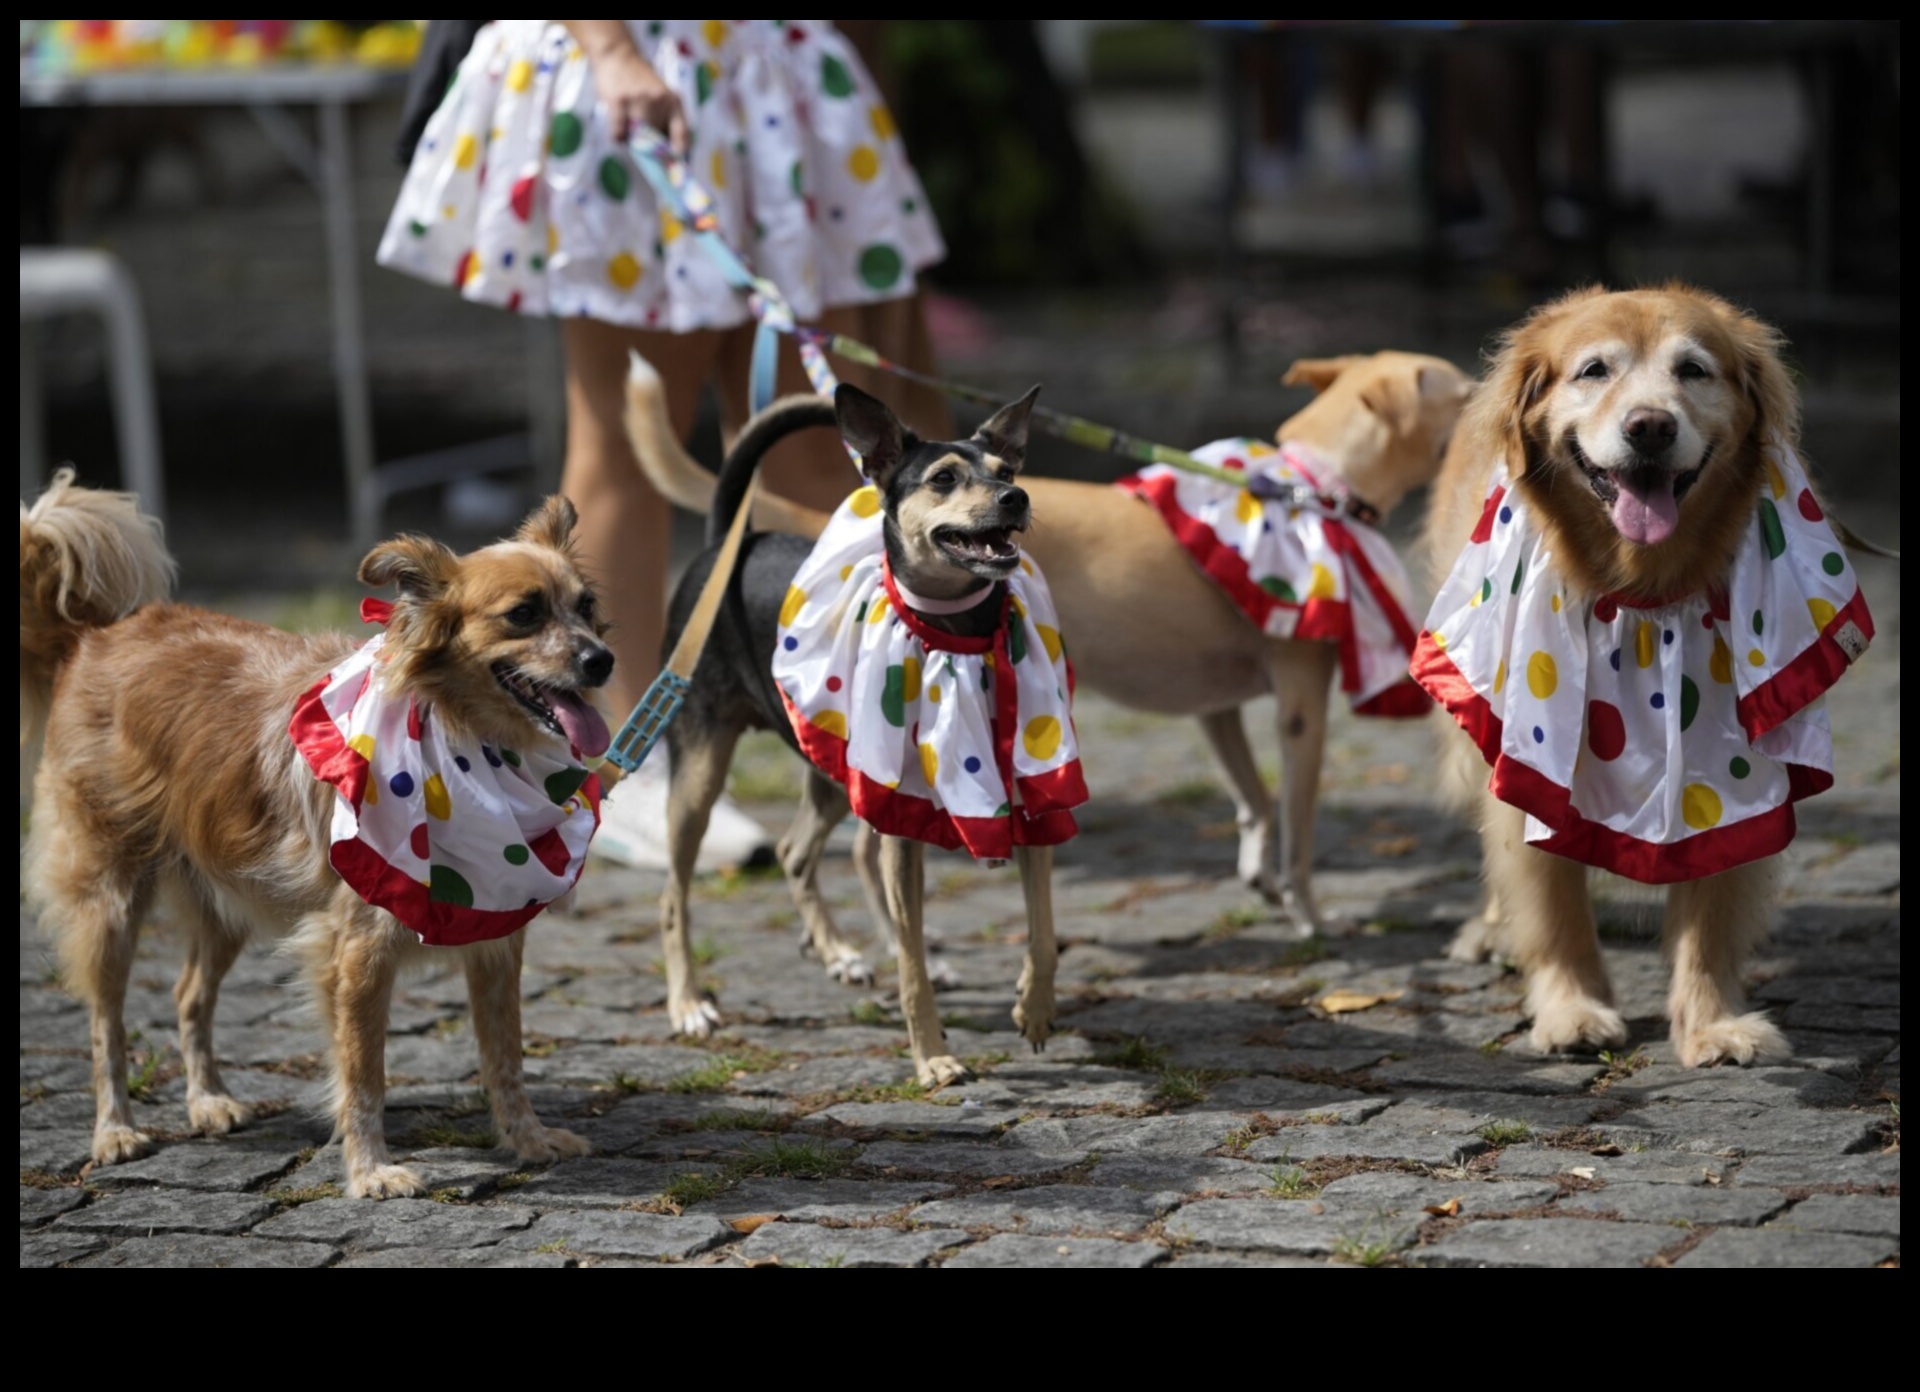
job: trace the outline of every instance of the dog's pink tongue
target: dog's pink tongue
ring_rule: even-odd
[[[1657,545],[1670,536],[1677,524],[1678,504],[1673,491],[1673,476],[1663,470],[1639,475],[1615,473],[1614,478],[1619,490],[1611,509],[1611,517],[1619,533],[1630,541],[1645,545]]]
[[[551,692],[550,702],[554,715],[571,743],[586,757],[595,757],[604,754],[611,742],[611,734],[605,720],[593,706],[575,694]]]

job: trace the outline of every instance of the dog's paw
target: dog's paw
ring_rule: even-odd
[[[861,954],[855,953],[827,965],[827,973],[832,980],[850,986],[871,986],[875,978],[873,969]]]
[[[1723,1062],[1742,1064],[1783,1060],[1791,1055],[1791,1047],[1784,1035],[1762,1011],[1722,1018],[1692,1029],[1675,1029],[1672,1037],[1678,1059],[1684,1067],[1701,1067]]]
[[[1021,1034],[1029,1043],[1034,1053],[1042,1052],[1052,1033],[1052,1010],[1049,1004],[1021,1001],[1013,1009],[1013,1018]]]
[[[189,1118],[193,1130],[204,1135],[222,1135],[244,1125],[252,1119],[252,1112],[249,1107],[233,1098],[222,1094],[210,1094],[190,1099],[188,1104]]]
[[[110,1165],[135,1159],[152,1152],[153,1140],[148,1134],[126,1126],[110,1125],[97,1128],[93,1136],[91,1150],[93,1161],[99,1165]]]
[[[932,991],[942,992],[960,989],[964,983],[959,973],[949,964],[943,961],[929,964],[929,981]]]
[[[1537,1009],[1530,1037],[1532,1047],[1543,1054],[1623,1046],[1628,1038],[1627,1026],[1617,1011],[1597,1000],[1568,997]]]
[[[416,1196],[427,1192],[427,1186],[418,1173],[407,1166],[394,1164],[382,1164],[349,1170],[346,1191],[348,1197],[378,1199]]]
[[[536,1124],[516,1131],[508,1140],[518,1160],[531,1163],[544,1163],[591,1154],[591,1145],[585,1138],[561,1128],[550,1128]]]
[[[917,1080],[925,1087],[937,1088],[972,1080],[975,1074],[955,1056],[941,1055],[929,1058],[918,1063],[916,1069]]]
[[[698,999],[691,1002],[675,1003],[670,1006],[670,1015],[676,1033],[691,1039],[703,1039],[709,1037],[721,1023],[721,1015],[713,1002],[705,999]]]
[[[1496,954],[1496,938],[1494,928],[1482,917],[1477,915],[1463,922],[1444,953],[1449,960],[1460,963],[1480,963],[1490,959]]]

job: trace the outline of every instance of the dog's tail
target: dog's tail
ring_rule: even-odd
[[[716,478],[688,454],[671,425],[662,381],[655,369],[637,353],[632,353],[627,389],[626,428],[636,459],[649,481],[669,502],[698,514],[709,514],[713,507]],[[810,538],[818,536],[828,520],[825,514],[785,498],[762,492],[757,498],[752,521],[756,530],[786,532]],[[829,401],[824,424],[832,424],[832,409]],[[721,524],[722,534],[732,517]]]
[[[146,603],[164,599],[171,590],[177,567],[163,545],[160,521],[140,512],[133,494],[77,487],[71,468],[61,468],[34,504],[20,504],[21,747],[39,738],[57,674],[86,629],[112,624]]]

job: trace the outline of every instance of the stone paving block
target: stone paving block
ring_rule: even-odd
[[[1897,1196],[1816,1194],[1793,1206],[1775,1225],[1808,1230],[1853,1233],[1877,1238],[1888,1237],[1898,1241],[1900,1234],[1900,1200]]]
[[[721,1114],[766,1122],[767,1129],[776,1129],[793,1107],[784,1099],[764,1096],[742,1097],[727,1093],[682,1094],[645,1092],[622,1098],[598,1116],[554,1112],[550,1119],[588,1140],[597,1154],[613,1155],[662,1144],[677,1144],[687,1139],[688,1129],[702,1118]],[[590,1105],[606,1106],[605,1094],[597,1094]]]
[[[502,1180],[527,1168],[520,1165],[510,1152],[489,1147],[432,1147],[413,1151],[402,1143],[394,1144],[394,1160],[416,1171],[431,1194],[465,1201],[490,1193]],[[344,1194],[347,1179],[343,1152],[339,1146],[328,1146],[269,1189],[299,1191],[323,1185],[334,1185]]]
[[[1580,1170],[1592,1172],[1578,1177],[1597,1179],[1609,1184],[1621,1181],[1698,1185],[1727,1180],[1741,1163],[1739,1159],[1671,1150],[1652,1150],[1600,1156],[1578,1148],[1561,1148],[1538,1144],[1508,1145],[1493,1159],[1496,1174],[1516,1176],[1558,1176]]]
[[[1377,1079],[1398,1089],[1453,1089],[1481,1093],[1512,1093],[1545,1096],[1584,1092],[1606,1069],[1603,1064],[1547,1062],[1520,1052],[1502,1052],[1490,1057],[1473,1051],[1419,1052],[1410,1057],[1383,1063],[1374,1070]]]
[[[1018,1120],[1021,1114],[1015,1109],[913,1101],[909,1102],[843,1103],[812,1114],[802,1124],[810,1128],[830,1123],[849,1128],[887,1132],[923,1133],[942,1137],[991,1137]]]
[[[234,1267],[313,1268],[328,1266],[339,1254],[337,1248],[321,1243],[274,1241],[251,1237],[211,1236],[178,1233],[151,1237],[135,1236],[77,1264],[92,1267]]]
[[[1391,1106],[1391,1099],[1331,1085],[1273,1076],[1227,1078],[1209,1089],[1208,1101],[1213,1107],[1248,1112],[1264,1112],[1275,1117],[1317,1114],[1338,1114],[1351,1125]]]
[[[1410,1264],[1422,1266],[1591,1268],[1641,1266],[1661,1251],[1684,1239],[1685,1233],[1670,1226],[1596,1220],[1542,1218],[1472,1222],[1407,1255]]]
[[[940,1264],[947,1268],[1142,1268],[1153,1264],[1168,1254],[1168,1248],[1155,1243],[1015,1235],[1002,1233],[958,1251]]]
[[[1244,1119],[1228,1111],[1197,1110],[1193,1112],[1136,1118],[1099,1115],[1026,1121],[1012,1128],[1004,1136],[1005,1147],[1046,1155],[1076,1158],[1095,1151],[1105,1156],[1134,1153],[1190,1157],[1204,1156],[1218,1148],[1232,1131],[1244,1124]]]
[[[300,1205],[257,1226],[255,1236],[324,1243],[348,1249],[374,1249],[399,1246],[422,1246],[451,1248],[489,1246],[534,1222],[535,1214],[527,1209],[507,1207],[476,1207],[432,1202],[426,1199],[395,1199],[381,1200],[329,1198]]]
[[[1571,1194],[1554,1205],[1558,1211],[1602,1213],[1612,1212],[1625,1221],[1678,1224],[1695,1227],[1712,1226],[1755,1226],[1779,1214],[1788,1204],[1787,1196],[1777,1191],[1752,1188],[1658,1183],[1608,1182],[1604,1188]]]
[[[1241,1253],[1205,1250],[1180,1253],[1171,1260],[1159,1264],[1160,1269],[1171,1268],[1213,1269],[1236,1268],[1292,1268],[1357,1269],[1330,1259],[1290,1256],[1277,1253]]]
[[[22,1089],[42,1089],[51,1093],[91,1091],[91,1064],[85,1053],[84,1034],[78,1055],[22,1052],[19,1059],[20,1085]],[[27,1026],[23,1024],[22,1039],[23,1050],[33,1046]]]
[[[1344,1210],[1332,1210],[1311,1201],[1253,1198],[1241,1200],[1204,1200],[1186,1205],[1166,1218],[1163,1229],[1170,1239],[1226,1249],[1271,1251],[1299,1255],[1327,1256],[1350,1245],[1401,1250],[1412,1243],[1418,1222],[1405,1218],[1385,1218]]]
[[[687,1213],[709,1214],[727,1221],[753,1215],[776,1214],[791,1222],[857,1222],[904,1210],[917,1203],[951,1192],[950,1185],[928,1182],[897,1182],[870,1180],[749,1179],[713,1199],[690,1206]]]
[[[913,1267],[926,1265],[936,1254],[969,1241],[967,1234],[945,1230],[896,1231],[884,1228],[824,1228],[809,1224],[778,1222],[761,1226],[733,1251],[733,1255],[745,1262],[776,1260],[783,1266],[828,1267]]]
[[[1039,1105],[1052,1109],[1105,1107],[1132,1108],[1149,1102],[1158,1084],[1155,1076],[1135,1071],[1088,1065],[1053,1067],[1034,1065],[1006,1065],[975,1081],[946,1088],[940,1095],[978,1103],[984,1108]]]
[[[1687,1069],[1674,1064],[1655,1064],[1614,1083],[1604,1094],[1609,1101],[1629,1105],[1668,1100],[1749,1103],[1764,1106],[1832,1107],[1849,1105],[1854,1099],[1857,1088],[1848,1080],[1806,1066],[1763,1066],[1739,1069]]]
[[[88,1197],[85,1190],[76,1185],[65,1185],[57,1187],[36,1187],[23,1184],[20,1188],[20,1227],[24,1229],[41,1225],[62,1214],[80,1206]]]
[[[1479,1120],[1470,1114],[1441,1107],[1402,1102],[1361,1125],[1308,1125],[1289,1128],[1254,1141],[1245,1152],[1246,1159],[1265,1162],[1339,1156],[1411,1161],[1421,1164],[1445,1167],[1457,1165],[1489,1148],[1489,1142],[1478,1134]]]
[[[888,1140],[868,1144],[859,1155],[862,1170],[890,1178],[923,1176],[937,1179],[953,1176],[990,1178],[1031,1176],[1068,1168],[1087,1159],[1086,1151],[1036,1153],[1027,1149],[969,1141],[935,1140],[922,1142]]]
[[[1080,1233],[1138,1233],[1181,1197],[1177,1192],[1157,1194],[1088,1184],[1084,1185],[1045,1185],[1004,1192],[988,1191],[921,1204],[910,1215],[916,1224],[970,1228],[1009,1228],[1024,1233],[1040,1235]]]
[[[697,1049],[663,1045],[651,1045],[583,1043],[575,1046],[556,1048],[552,1054],[524,1059],[524,1073],[530,1082],[609,1085],[622,1076],[644,1086],[664,1087],[689,1075],[710,1069],[721,1060],[719,1054]]]
[[[1777,1012],[1777,1021],[1791,1036],[1799,1031],[1863,1032],[1897,1034],[1900,1027],[1899,1007],[1864,1008],[1854,1003],[1803,1001],[1790,1004]]]
[[[263,1198],[248,1195],[169,1190],[135,1190],[103,1197],[56,1220],[58,1228],[110,1234],[143,1235],[162,1232],[181,1232],[223,1235],[245,1232],[273,1212],[275,1205]]]
[[[437,1247],[399,1247],[353,1254],[335,1264],[340,1267],[402,1268],[407,1269],[442,1268],[567,1268],[577,1264],[576,1258],[563,1253],[546,1253],[489,1247],[452,1249]]]
[[[1442,1206],[1458,1199],[1461,1214],[1510,1212],[1542,1206],[1552,1201],[1558,1192],[1558,1184],[1536,1181],[1441,1180],[1424,1176],[1392,1172],[1363,1172],[1332,1181],[1321,1190],[1318,1201],[1325,1207],[1411,1216],[1416,1223],[1424,1219],[1427,1206]]]
[[[1101,1156],[1086,1172],[1091,1181],[1103,1186],[1117,1186],[1149,1194],[1178,1193],[1197,1195],[1262,1192],[1270,1185],[1269,1167],[1241,1159],[1216,1156],[1183,1157],[1132,1153]]]
[[[736,1236],[732,1229],[716,1218],[702,1215],[673,1216],[633,1212],[549,1212],[506,1239],[504,1246],[513,1250],[548,1251],[588,1257],[597,1256],[678,1260],[694,1256]]]
[[[1753,1229],[1722,1229],[1708,1234],[1700,1244],[1674,1261],[1675,1267],[1873,1267],[1900,1255],[1898,1238],[1878,1238],[1842,1233],[1808,1232],[1778,1226]]]
[[[54,1267],[77,1261],[108,1247],[108,1238],[90,1234],[52,1230],[21,1234],[20,1245],[20,1265],[22,1269]]]
[[[1709,1153],[1764,1154],[1821,1154],[1837,1156],[1863,1150],[1874,1142],[1875,1118],[1857,1111],[1780,1105],[1768,1106],[1708,1101],[1654,1102],[1596,1124],[1596,1129],[1627,1147],[1639,1142],[1647,1146]]]
[[[259,1148],[236,1137],[166,1144],[152,1155],[139,1160],[97,1169],[89,1175],[89,1183],[98,1189],[113,1190],[155,1185],[176,1188],[234,1193],[252,1189],[292,1168],[298,1161],[297,1148]]]
[[[546,1209],[614,1209],[645,1202],[662,1193],[675,1176],[690,1174],[717,1174],[721,1167],[715,1162],[689,1161],[682,1163],[591,1157],[564,1161],[532,1174],[526,1181],[497,1195],[500,1202]]]
[[[890,1086],[912,1078],[915,1072],[911,1059],[855,1055],[816,1057],[788,1067],[754,1074],[734,1082],[732,1090],[746,1096],[799,1097],[854,1088]]]

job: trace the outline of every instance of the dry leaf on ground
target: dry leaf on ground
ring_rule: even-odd
[[[1360,1011],[1400,999],[1405,993],[1401,990],[1371,993],[1340,988],[1328,992],[1312,1003],[1327,1014],[1339,1014]]]

